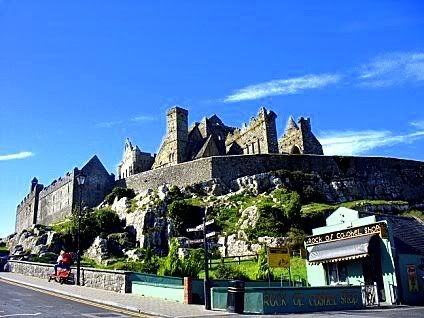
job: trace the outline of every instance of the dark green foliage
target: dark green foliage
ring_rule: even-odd
[[[250,229],[246,230],[249,240],[254,240],[262,236],[269,236],[276,237],[281,236],[284,234],[287,227],[287,219],[280,209],[268,203],[258,205],[258,219],[255,227]]]
[[[158,272],[159,275],[170,276],[178,276],[179,272],[180,264],[180,260],[178,254],[178,252],[179,244],[177,239],[171,239],[168,254],[165,259],[161,262]]]
[[[306,236],[305,232],[301,229],[296,228],[292,227],[286,234],[287,238],[287,242],[286,240],[287,247],[292,250],[297,249],[303,248],[304,244],[304,240]]]
[[[175,200],[168,206],[167,215],[168,219],[173,223],[175,231],[175,236],[186,236],[187,234],[186,229],[193,226],[198,224],[201,219],[201,208],[190,204],[185,200]]]
[[[188,277],[197,278],[199,274],[203,267],[203,250],[201,249],[194,249],[189,251],[189,255],[185,259],[181,260],[181,274],[180,272],[181,277]]]
[[[179,245],[178,240],[174,238],[171,241],[168,254],[164,260],[160,264],[158,271],[158,275],[170,276],[183,277],[190,277],[197,278],[201,270],[202,266],[202,250],[191,250],[188,257],[184,259],[180,259],[178,255],[178,251]]]
[[[301,202],[305,204],[309,202],[322,202],[325,197],[324,193],[318,191],[312,186],[320,181],[317,175],[307,173],[300,171],[277,170],[272,173],[283,180],[287,179],[290,181],[289,186],[289,190],[296,192],[300,195]]]
[[[274,237],[283,236],[293,224],[298,224],[300,219],[300,212],[301,206],[300,201],[300,197],[296,192],[292,192],[285,189],[277,189],[270,193],[271,197],[266,198],[259,201],[256,204],[258,211],[258,219],[255,227],[246,230],[249,240],[254,240],[262,236],[272,236]]]
[[[216,269],[215,272],[215,279],[232,280],[236,279],[245,280],[249,280],[248,278],[239,268],[224,264],[219,264]]]
[[[93,242],[95,238],[100,235],[105,237],[109,234],[116,232],[122,232],[123,230],[121,222],[117,213],[109,208],[102,208],[104,209],[94,210],[88,209],[81,211],[81,246],[82,250],[87,249]],[[77,247],[78,214],[78,212],[74,212],[64,228],[63,235],[65,248],[71,251],[76,251]]]
[[[180,200],[184,199],[184,196],[178,186],[172,186],[169,190],[168,197],[168,201],[171,202],[176,200]]]
[[[103,208],[94,211],[92,215],[94,219],[96,229],[100,233],[106,235],[118,232],[122,230],[122,225],[119,217],[116,212],[109,208]]]
[[[129,199],[130,199],[134,198],[136,194],[135,194],[134,190],[129,188],[115,187],[112,191],[112,192],[108,194],[105,198],[105,201],[110,205],[114,203],[115,198],[118,198],[118,200],[124,197],[126,197]]]

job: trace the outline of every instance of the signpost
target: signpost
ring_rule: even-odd
[[[290,263],[290,252],[288,248],[272,248],[268,247],[267,249],[268,263],[269,267],[272,268],[287,268],[289,272],[289,279],[290,287],[292,284],[291,272]],[[282,282],[282,276],[281,278],[281,284]]]
[[[209,281],[208,248],[212,242],[208,242],[208,238],[216,236],[217,232],[212,232],[208,233],[206,227],[214,223],[214,219],[206,221],[207,214],[209,209],[207,206],[205,209],[205,214],[203,219],[203,223],[199,225],[194,228],[187,229],[187,232],[203,232],[203,239],[195,239],[187,241],[190,244],[196,244],[203,243],[204,249],[204,269],[205,273],[204,284],[205,306],[206,311],[211,309],[210,279]]]

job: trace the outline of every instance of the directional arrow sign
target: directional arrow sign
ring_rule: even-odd
[[[205,241],[202,239],[196,239],[192,240],[188,240],[188,243],[191,244],[197,244],[202,243]]]
[[[209,238],[214,236],[217,235],[217,232],[214,231],[206,234],[206,238]]]
[[[210,248],[217,247],[222,247],[223,245],[223,244],[211,242],[209,242],[209,246]]]
[[[203,231],[203,224],[201,224],[199,225],[194,228],[189,228],[188,227],[187,232],[194,232]],[[213,219],[211,220],[210,220],[206,222],[205,221],[205,226],[206,226],[210,225],[214,223],[214,219]]]

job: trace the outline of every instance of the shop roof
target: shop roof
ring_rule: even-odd
[[[424,255],[424,223],[418,219],[413,217],[408,217],[391,215],[383,214],[376,214],[372,213],[362,212],[361,215],[375,215],[378,221],[385,220],[391,224],[393,234],[394,242],[397,253],[406,254],[415,254]]]

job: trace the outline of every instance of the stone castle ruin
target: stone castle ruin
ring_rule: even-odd
[[[58,179],[53,181],[50,185],[45,187],[35,178],[31,181],[30,192],[17,207],[16,216],[15,231],[19,232],[36,224],[48,225],[63,220],[73,212],[78,206],[79,193],[76,178],[80,173],[84,173],[87,177],[82,194],[82,202],[84,206],[93,207],[101,203],[106,195],[113,189],[115,176],[107,171],[97,156],[93,156],[81,169],[75,168]]]
[[[81,169],[75,168],[45,188],[36,178],[32,180],[29,193],[17,207],[15,228],[17,233],[36,224],[48,225],[62,220],[71,214],[77,207],[79,194],[75,176],[82,172],[87,176],[82,198],[83,205],[90,208],[98,206],[109,192],[116,186],[130,188],[139,193],[149,189],[157,189],[165,184],[183,187],[206,184],[218,185],[231,190],[234,182],[240,178],[279,171],[300,172],[304,178],[310,180],[308,186],[316,188],[325,195],[325,201],[331,203],[362,199],[405,200],[410,202],[423,203],[424,184],[424,162],[391,158],[365,157],[324,156],[322,146],[312,132],[310,119],[301,117],[296,123],[290,116],[284,133],[280,139],[277,138],[276,122],[277,114],[262,107],[256,116],[240,128],[226,126],[218,116],[214,115],[188,126],[188,111],[179,107],[173,107],[167,112],[167,132],[157,154],[144,153],[127,139],[125,143],[122,161],[118,166],[117,181],[113,174],[109,174],[97,156],[90,159]],[[293,181],[288,177],[283,180],[283,184],[289,184]]]
[[[189,129],[188,122],[188,111],[179,107],[174,107],[167,112],[167,132],[157,155],[153,155],[141,152],[137,146],[133,146],[128,139],[125,144],[123,159],[119,165],[117,174],[120,180],[135,174],[153,169],[166,167],[198,159],[217,156],[268,154],[310,154],[323,155],[322,146],[311,131],[310,119],[301,117],[297,125],[291,116],[285,132],[279,141],[277,137],[276,120],[277,116],[274,112],[262,107],[256,117],[252,118],[248,124],[244,124],[242,128],[227,127],[217,115],[204,119],[200,122],[195,122]]]

